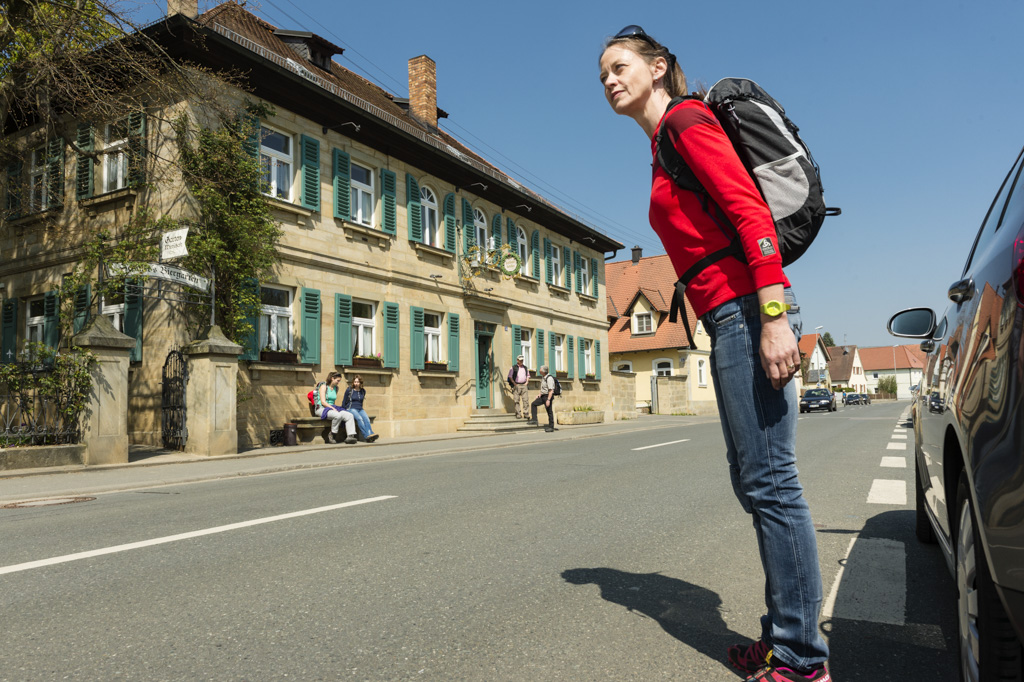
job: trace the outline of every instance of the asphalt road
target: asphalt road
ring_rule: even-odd
[[[733,497],[724,463],[722,436],[717,422],[694,420],[681,425],[568,441],[511,445],[458,453],[109,492],[82,503],[0,510],[0,680],[740,680],[725,662],[725,646],[758,636],[764,585],[750,521]],[[817,526],[826,602],[821,625],[833,650],[831,666],[835,680],[956,680],[954,587],[938,550],[913,540],[912,441],[896,437],[913,433],[897,421],[906,403],[859,406],[801,416],[798,447],[801,475]]]

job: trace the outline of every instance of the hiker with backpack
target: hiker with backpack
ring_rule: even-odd
[[[673,54],[636,25],[627,27],[607,41],[600,58],[600,76],[606,98],[615,113],[635,119],[651,141],[653,172],[649,217],[679,277],[678,296],[684,292],[712,339],[710,362],[733,488],[745,512],[751,513],[765,578],[766,614],[761,618],[761,636],[754,644],[729,646],[725,655],[752,682],[829,682],[828,649],[818,629],[822,588],[814,525],[796,473],[795,454],[798,405],[793,379],[801,363],[797,342],[801,327],[800,311],[783,269],[783,256],[774,215],[723,126],[721,112],[735,113],[726,106],[717,110],[701,98],[674,99],[687,94],[686,79]],[[670,174],[657,146],[667,144],[695,182],[682,184],[678,167]],[[818,227],[824,213],[815,209]]]
[[[346,436],[344,443],[349,444],[357,443],[356,432],[356,423],[352,413],[335,405],[338,397],[337,393],[342,377],[340,373],[332,371],[328,374],[326,381],[318,383],[314,393],[314,406],[316,415],[323,420],[330,419],[332,423],[328,439],[328,443],[338,443],[337,438],[342,422],[345,426]]]
[[[554,432],[554,419],[552,405],[555,396],[560,395],[560,387],[555,377],[549,373],[549,369],[547,365],[543,365],[538,369],[541,376],[541,383],[540,394],[531,404],[531,418],[525,423],[536,426],[539,425],[537,418],[537,410],[540,405],[544,405],[548,416],[548,423],[545,428],[545,432]]]

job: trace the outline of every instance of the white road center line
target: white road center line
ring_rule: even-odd
[[[631,451],[638,451],[670,445],[680,443],[687,442],[691,439],[682,439],[684,440],[679,440],[637,448],[632,449]]]
[[[904,440],[908,438],[907,434],[903,433],[895,434],[895,432],[892,436],[893,439],[900,439]]]
[[[887,449],[892,450],[907,450],[907,442],[891,442],[887,444]]]
[[[822,609],[822,620],[838,618],[888,624],[904,625],[906,618],[906,551],[903,543],[887,539],[854,537]]]
[[[906,457],[897,457],[885,456],[887,457],[882,457],[880,466],[890,468],[907,468]]]
[[[77,553],[3,567],[0,567],[0,575],[64,563],[147,547],[220,533],[309,515],[395,498],[397,496],[381,496],[289,513],[174,535]]]
[[[906,481],[898,480],[874,479],[867,500],[868,504],[907,505]]]

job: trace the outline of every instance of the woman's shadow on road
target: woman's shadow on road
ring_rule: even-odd
[[[624,607],[630,612],[647,617],[657,622],[665,632],[712,660],[720,662],[725,666],[725,651],[730,644],[751,643],[750,639],[730,630],[721,615],[722,600],[714,591],[658,573],[638,574],[607,568],[577,568],[564,571],[561,575],[566,582],[575,585],[595,584],[600,588],[603,599]]]

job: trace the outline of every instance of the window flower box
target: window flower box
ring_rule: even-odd
[[[424,371],[448,371],[448,367],[447,363],[437,362],[424,362]]]
[[[568,377],[567,371],[556,371],[555,374],[556,378],[561,379],[567,379]]]
[[[297,353],[292,351],[274,350],[262,350],[260,353],[260,362],[283,364],[294,364],[298,363]]]
[[[355,356],[352,360],[351,367],[378,368],[382,368],[382,359],[378,357]]]

